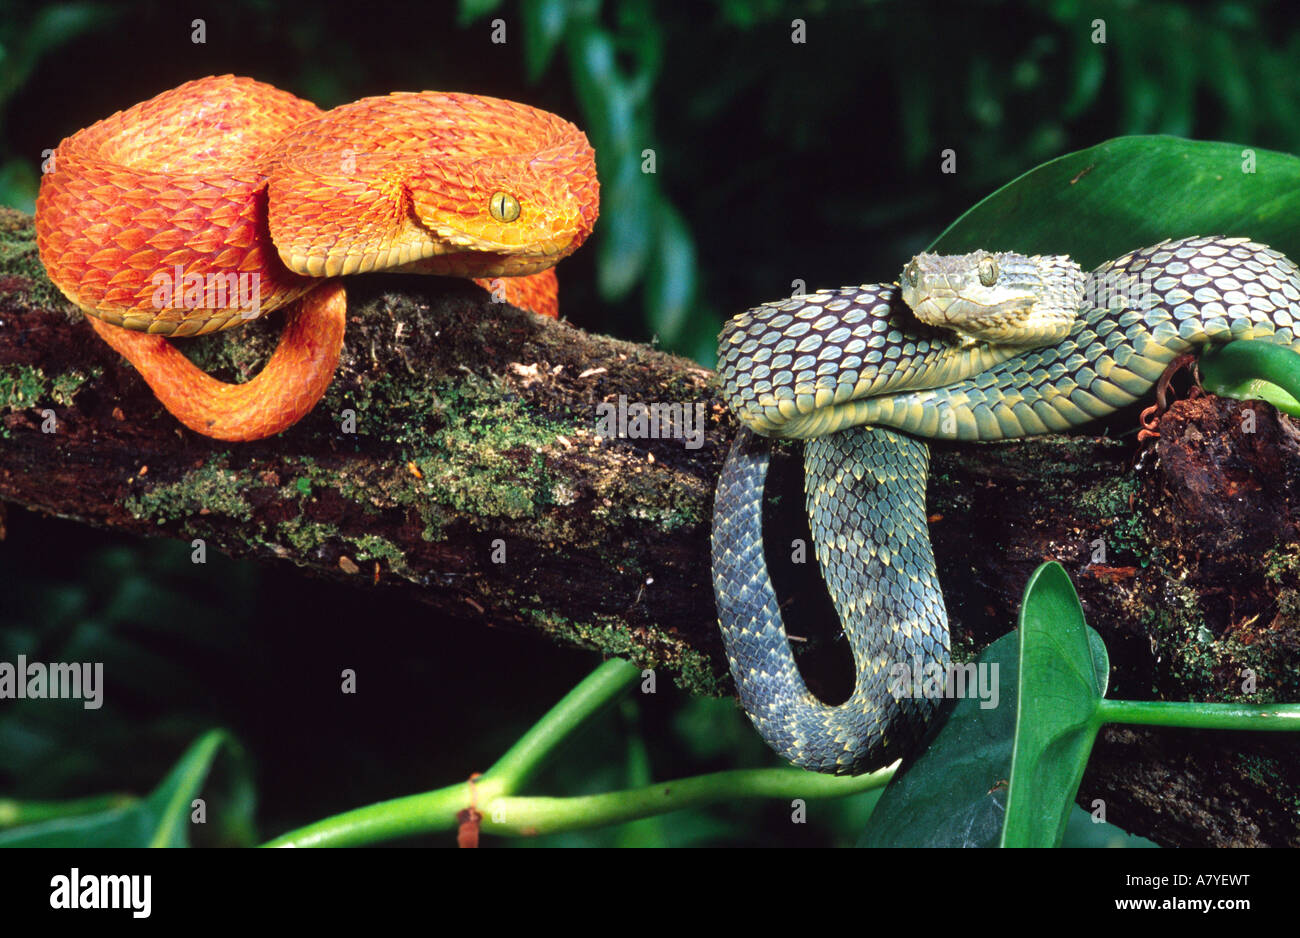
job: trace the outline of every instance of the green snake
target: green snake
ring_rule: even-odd
[[[913,752],[940,701],[898,679],[930,664],[946,670],[950,661],[947,619],[924,514],[929,449],[921,439],[996,440],[1060,431],[1111,413],[1145,396],[1172,360],[1192,348],[1239,338],[1267,339],[1300,351],[1300,270],[1283,254],[1243,238],[1197,237],[1164,242],[1126,254],[1085,275],[1069,258],[983,252],[959,256],[919,255],[905,266],[899,283],[844,287],[765,304],[730,319],[720,337],[718,372],[724,398],[745,427],[737,434],[717,484],[713,521],[713,580],[724,645],[742,706],[768,744],[793,764],[825,772],[856,775]],[[771,445],[759,436],[804,438],[806,506],[818,565],[856,661],[855,688],[846,703],[830,707],[808,691],[794,661],[764,557],[761,507]]]

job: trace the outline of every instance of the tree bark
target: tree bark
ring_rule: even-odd
[[[537,629],[556,640],[663,668],[692,693],[732,693],[716,626],[708,564],[712,488],[735,429],[708,370],[644,346],[590,334],[498,304],[473,286],[436,278],[366,277],[350,279],[347,347],[334,384],[312,414],[282,436],[246,445],[215,442],[180,427],[133,371],[98,339],[46,278],[37,258],[29,216],[0,209],[0,500],[122,532],[181,538],[199,548],[297,565],[311,575],[407,593],[455,622]],[[1085,435],[934,449],[931,480],[932,533],[959,656],[969,656],[1014,624],[1024,584],[1039,562],[1062,561],[1111,654],[1111,697],[1182,700],[1300,700],[1296,672],[1300,635],[1300,451],[1289,423],[1267,407],[1204,398],[1177,404],[1165,416],[1155,445]],[[1181,733],[1128,727],[1103,732],[1080,792],[1080,804],[1106,801],[1108,820],[1165,844],[1300,844],[1300,756],[1282,734]],[[278,316],[185,344],[194,360],[226,380],[254,374],[278,338]],[[603,438],[602,418],[621,403],[682,405],[671,439],[635,437]],[[846,654],[834,631],[814,632],[802,658],[813,684],[833,683]],[[698,407],[704,421],[698,447],[688,445]],[[817,604],[796,595],[792,619]],[[1245,668],[1255,677],[1253,693],[1242,690]],[[796,489],[783,503],[802,504]]]

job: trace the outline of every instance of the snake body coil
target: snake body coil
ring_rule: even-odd
[[[189,82],[87,127],[61,142],[46,167],[36,205],[37,245],[50,279],[85,313],[98,334],[133,363],[171,413],[199,433],[230,440],[251,440],[280,432],[311,410],[330,382],[342,347],[346,306],[339,275],[384,270],[470,277],[517,305],[556,316],[556,283],[550,267],[581,245],[594,226],[599,200],[593,152],[583,132],[555,115],[510,101],[463,94],[426,92],[367,98],[327,111],[274,87],[245,78],[223,75]],[[193,366],[164,339],[226,329],[296,301],[277,350],[259,376],[239,386],[216,381]]]
[[[820,771],[848,774],[876,768],[913,748],[936,701],[897,678],[927,665],[948,666],[947,622],[929,541],[924,502],[928,448],[917,438],[998,440],[1057,431],[1106,415],[1143,397],[1177,355],[1208,343],[1245,338],[1266,339],[1299,350],[1300,272],[1289,258],[1244,238],[1199,237],[1163,242],[1103,264],[1070,292],[1068,259],[980,253],[942,263],[923,255],[904,270],[904,285],[880,284],[826,291],[761,306],[733,318],[721,333],[718,368],[724,396],[743,424],[717,484],[713,528],[713,577],[723,639],[742,705],[765,740],[791,763]],[[763,556],[761,512],[768,448],[753,434],[804,439],[807,506],[818,562],[855,658],[857,677],[852,697],[841,706],[826,706],[808,691],[793,659]],[[1063,326],[1055,308],[1039,320],[1025,305],[1023,286],[997,283],[1010,262],[1021,273],[1026,261],[1040,264],[1044,279],[1030,291],[1043,299],[1077,295],[1077,314]],[[1030,350],[1005,344],[1007,310],[1013,319],[1030,323],[1030,342],[1068,330],[1056,343]],[[920,322],[904,300],[927,294],[929,287],[940,301],[925,316],[942,318],[949,330]],[[959,310],[952,299],[981,283],[997,295]],[[998,305],[996,321],[969,322]],[[998,334],[996,345],[979,337]]]

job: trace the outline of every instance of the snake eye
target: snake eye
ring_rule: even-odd
[[[978,267],[980,282],[986,287],[991,286],[998,280],[998,266],[995,258],[987,256],[980,260]]]
[[[916,264],[913,260],[904,270],[904,276],[910,286],[914,288],[917,286],[919,275],[918,269]]]
[[[489,204],[490,213],[495,220],[506,223],[515,221],[520,216],[521,208],[519,202],[515,197],[503,191],[497,191],[492,194]]]

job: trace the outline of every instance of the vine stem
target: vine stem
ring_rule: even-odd
[[[396,838],[456,829],[462,812],[472,804],[480,814],[480,828],[483,832],[524,836],[608,825],[720,801],[762,797],[817,798],[838,797],[883,787],[892,777],[897,765],[857,777],[836,777],[789,767],[722,772],[603,794],[569,798],[511,797],[548,759],[562,741],[617,700],[642,675],[639,668],[619,659],[603,663],[563,698],[513,745],[488,771],[474,779],[429,792],[393,799],[339,814],[281,835],[264,845],[270,847],[358,846]]]
[[[1267,731],[1300,731],[1300,704],[1257,705],[1210,703],[1191,703],[1160,701],[1135,701],[1102,699],[1098,702],[1095,717],[1096,723],[1122,723],[1212,729]]]

